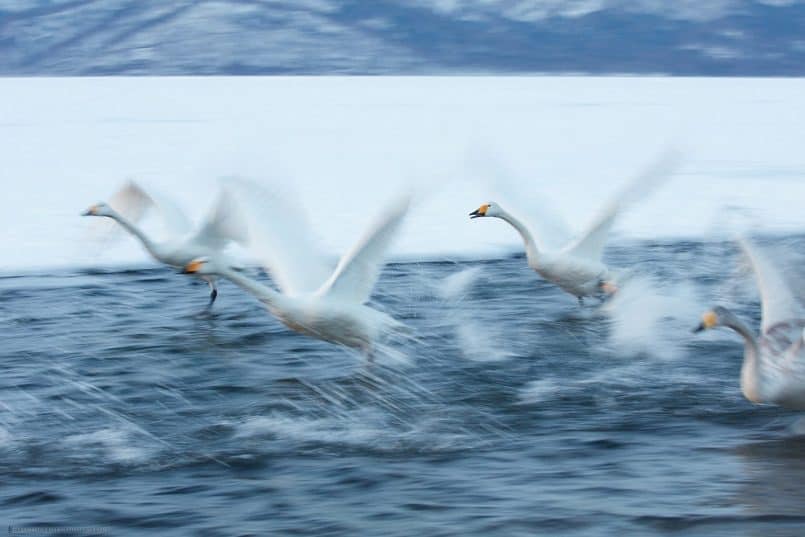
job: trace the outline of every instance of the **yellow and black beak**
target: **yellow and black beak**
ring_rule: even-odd
[[[702,320],[700,324],[693,330],[693,333],[698,333],[708,329],[712,328],[717,325],[718,321],[718,315],[713,311],[708,311],[702,316]]]
[[[469,214],[470,218],[472,219],[486,216],[487,211],[489,207],[489,205],[487,204],[483,204],[477,209]]]
[[[196,259],[191,261],[186,265],[181,272],[184,274],[192,274],[196,273],[200,270],[204,263],[204,261],[200,259]]]
[[[96,215],[97,210],[97,206],[93,205],[83,212],[82,211],[81,216],[92,216]]]

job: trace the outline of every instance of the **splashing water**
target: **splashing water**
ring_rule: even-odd
[[[445,300],[456,301],[462,300],[466,295],[471,286],[482,276],[482,267],[472,267],[454,273],[442,279],[437,290],[438,295]]]
[[[117,429],[102,429],[89,433],[70,435],[64,439],[65,447],[71,449],[73,453],[81,453],[88,458],[106,457],[111,462],[135,464],[146,461],[151,456],[151,449],[143,445],[137,445],[137,436],[133,431]]]
[[[510,358],[514,353],[508,348],[506,336],[500,324],[487,322],[483,319],[479,320],[475,312],[475,307],[466,307],[466,302],[473,286],[483,277],[483,271],[481,267],[471,267],[452,274],[443,279],[437,293],[452,307],[448,315],[449,322],[453,328],[457,343],[462,355],[469,360],[487,362],[500,361]]]
[[[663,359],[668,359],[682,355],[680,334],[687,334],[704,307],[698,299],[693,284],[686,282],[677,282],[665,283],[647,276],[635,276],[624,283],[619,292],[602,307],[602,311],[611,319],[610,341],[616,350],[627,353],[646,354]]]

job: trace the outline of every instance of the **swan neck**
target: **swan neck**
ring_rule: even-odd
[[[535,264],[539,256],[539,251],[536,245],[536,243],[530,231],[523,223],[506,211],[501,210],[498,217],[509,223],[520,235],[523,240],[525,247],[527,258],[530,264]]]
[[[757,354],[758,347],[756,338],[749,328],[741,321],[736,318],[732,318],[725,322],[724,325],[734,330],[744,338],[746,345],[755,351],[754,354]]]
[[[745,342],[745,346],[744,359],[741,370],[741,388],[748,400],[758,403],[762,401],[762,395],[760,392],[761,380],[760,376],[761,372],[759,365],[759,349],[757,341],[751,330],[741,321],[736,318],[731,318],[723,324],[732,329],[742,336]]]
[[[268,287],[230,268],[225,268],[218,271],[219,275],[223,276],[248,292],[254,295],[263,302],[270,306],[276,306],[280,298],[280,294]]]
[[[136,225],[115,211],[110,213],[110,217],[117,221],[127,232],[136,237],[153,256],[157,257],[155,246],[154,242]]]

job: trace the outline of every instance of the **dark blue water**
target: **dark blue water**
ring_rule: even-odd
[[[802,535],[805,530],[805,442],[793,432],[798,415],[775,407],[756,407],[742,398],[737,382],[743,345],[729,332],[692,336],[701,309],[716,302],[732,306],[745,318],[757,323],[758,300],[731,243],[636,244],[609,250],[609,262],[643,273],[611,303],[581,307],[530,272],[521,257],[494,261],[396,264],[386,268],[374,298],[377,305],[413,327],[417,339],[390,346],[372,366],[353,352],[289,332],[239,289],[224,282],[213,315],[202,315],[207,287],[161,267],[122,271],[81,270],[0,278],[0,364],[0,523],[14,526],[95,527],[116,535],[160,534],[229,535],[605,535]],[[803,239],[788,239],[790,248],[805,245]]]

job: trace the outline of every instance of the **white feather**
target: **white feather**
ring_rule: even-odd
[[[564,255],[594,261],[601,261],[609,233],[619,213],[631,205],[643,199],[668,179],[680,163],[680,154],[675,151],[668,151],[662,155],[647,168],[624,187],[606,206],[588,228],[576,239],[565,246],[561,251]]]
[[[226,189],[222,189],[215,203],[203,221],[194,238],[195,242],[217,250],[223,250],[230,241],[246,242],[248,238],[247,224],[236,203],[232,194]]]
[[[766,333],[772,327],[782,322],[794,320],[801,316],[801,307],[795,298],[783,276],[775,267],[771,261],[760,248],[747,238],[743,237],[739,240],[739,244],[749,260],[756,278],[761,297],[762,332]]]
[[[244,179],[229,179],[227,183],[242,208],[242,221],[247,239],[242,243],[255,255],[270,274],[283,293],[290,296],[310,293],[319,288],[329,275],[332,269],[318,247],[318,240],[305,219],[303,210],[293,204],[288,197]]]
[[[333,274],[320,289],[317,294],[326,295],[332,298],[357,303],[366,303],[381,271],[384,256],[392,239],[396,234],[402,222],[410,203],[410,196],[405,196],[387,207],[383,214],[368,231],[339,262]]]

